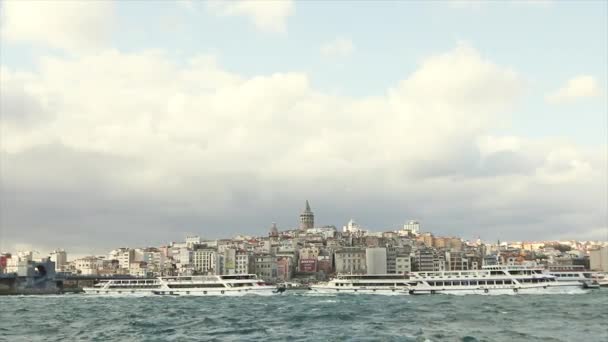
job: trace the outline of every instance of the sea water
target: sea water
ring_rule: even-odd
[[[77,295],[45,296],[0,296],[0,341],[582,341],[608,341],[608,289],[600,289],[584,294],[558,295],[513,295],[491,296],[468,295],[396,296],[340,294],[336,295],[314,295],[310,293],[287,293],[270,297],[251,295],[240,297],[124,297]]]

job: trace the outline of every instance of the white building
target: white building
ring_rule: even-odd
[[[593,271],[597,271],[608,272],[608,246],[605,246],[598,249],[592,250],[589,251],[590,261],[590,269]]]
[[[192,255],[193,259],[193,270],[202,274],[221,274],[224,268],[223,262],[224,256],[220,254],[216,251],[211,249],[201,249],[193,251]]]
[[[119,262],[119,267],[126,270],[130,269],[131,262],[135,262],[135,251],[132,249],[126,249],[121,253],[119,254],[117,259]]]
[[[367,274],[387,274],[387,253],[386,248],[382,247],[377,247],[373,248],[366,248],[366,264]]]
[[[188,247],[192,247],[194,245],[201,244],[201,240],[200,236],[187,236],[185,240],[185,242]]]
[[[99,269],[103,267],[103,260],[97,257],[93,256],[88,256],[90,257],[85,257],[74,260],[71,262],[73,269],[75,269],[78,274],[85,275],[98,275]]]
[[[165,264],[166,258],[164,254],[159,250],[155,248],[149,248],[142,251],[142,261],[146,263],[148,271],[160,276],[165,268]]]
[[[348,225],[343,226],[343,232],[345,232],[353,234],[364,234],[365,232],[366,231],[360,227],[352,218],[347,224]]]
[[[236,263],[235,266],[235,270],[236,274],[249,274],[253,272],[253,261],[252,263],[253,256],[246,252],[242,251],[238,251],[236,254],[235,259]]]
[[[58,272],[62,271],[65,265],[66,267],[67,263],[67,253],[62,249],[58,249],[50,253],[50,260],[55,263],[55,271]]]
[[[179,275],[192,275],[194,270],[193,263],[193,251],[184,247],[179,249],[174,255],[174,259],[175,257],[177,271]]]
[[[119,268],[125,270],[129,270],[131,262],[135,262],[135,250],[128,248],[118,248],[110,252],[108,256],[108,260],[118,260],[119,264]]]
[[[19,275],[23,275],[27,274],[28,260],[26,259],[22,259],[18,256],[13,256],[7,260],[6,268],[5,272],[8,273],[16,273]]]
[[[420,231],[420,223],[417,221],[411,220],[409,221],[403,225],[403,227],[399,232],[400,235],[409,235],[409,233],[413,234],[414,235],[418,235]]]

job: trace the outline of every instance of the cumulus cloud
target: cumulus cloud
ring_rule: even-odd
[[[294,11],[294,3],[292,0],[276,1],[250,0],[239,0],[237,1],[208,1],[207,5],[211,12],[223,16],[243,16],[252,21],[256,28],[261,31],[275,33],[286,33],[287,19]]]
[[[339,37],[331,41],[326,43],[321,46],[320,51],[322,55],[333,57],[331,56],[343,57],[347,56],[353,53],[354,49],[354,45],[351,40],[343,37]]]
[[[579,75],[567,81],[565,85],[553,93],[546,96],[546,102],[554,104],[574,102],[584,98],[589,98],[601,96],[603,91],[594,77],[589,75]]]
[[[52,1],[3,1],[2,6],[2,16],[1,37],[7,41],[20,42],[31,42],[45,45],[50,47],[75,51],[96,49],[105,44],[109,38],[113,24],[113,3],[109,1]]]
[[[488,134],[499,116],[517,103],[523,83],[516,71],[489,61],[470,46],[460,45],[450,51],[425,58],[413,73],[375,97],[346,98],[329,95],[314,89],[305,73],[291,72],[245,77],[223,69],[213,56],[199,55],[184,63],[175,63],[160,50],[126,54],[112,50],[71,59],[51,57],[41,59],[36,73],[24,75],[9,70],[1,75],[7,93],[21,95],[35,106],[8,106],[0,121],[2,140],[0,147],[0,187],[2,193],[0,225],[9,244],[37,239],[58,246],[62,244],[114,247],[116,233],[124,237],[120,244],[149,244],[178,239],[190,231],[212,237],[228,236],[239,232],[261,234],[271,220],[285,228],[295,226],[303,199],[311,199],[319,223],[339,225],[353,216],[372,229],[391,229],[410,217],[421,218],[427,229],[443,234],[497,238],[548,238],[605,226],[606,196],[600,185],[606,183],[605,151],[589,151],[565,142],[528,140],[517,137],[498,137]],[[36,125],[11,123],[12,110],[36,119]]]

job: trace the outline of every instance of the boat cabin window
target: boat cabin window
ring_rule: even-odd
[[[170,288],[224,288],[225,286],[224,284],[218,283],[209,283],[205,284],[168,284],[167,286]]]

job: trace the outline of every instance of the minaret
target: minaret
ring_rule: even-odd
[[[308,200],[306,200],[306,204],[305,209],[300,216],[300,230],[304,230],[312,228],[314,228],[314,215],[312,211],[311,210]]]

